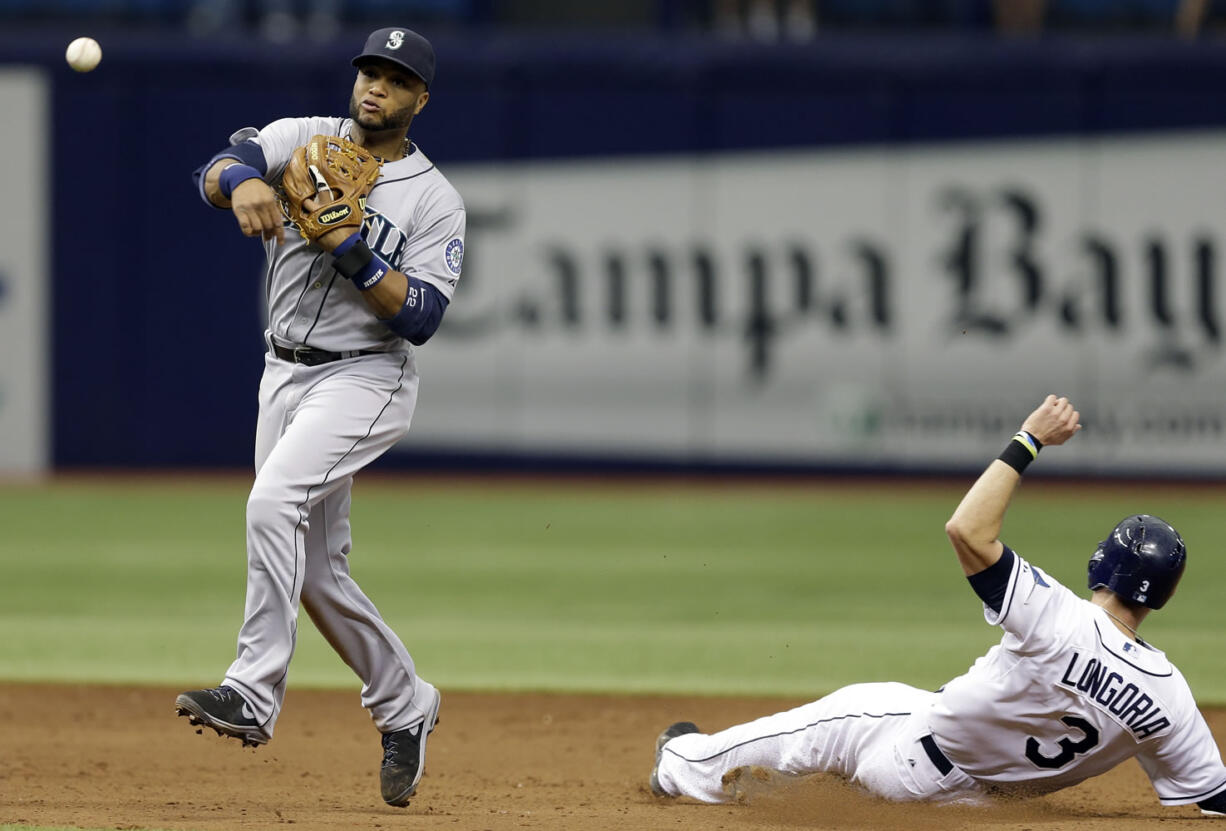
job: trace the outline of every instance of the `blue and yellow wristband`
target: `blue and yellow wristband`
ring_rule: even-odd
[[[1021,475],[1027,466],[1036,459],[1043,443],[1026,431],[1019,431],[1012,438],[1002,453],[998,456],[999,460],[1007,464]]]

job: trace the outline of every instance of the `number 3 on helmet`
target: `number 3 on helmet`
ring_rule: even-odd
[[[1091,590],[1106,588],[1127,600],[1154,609],[1160,609],[1173,593],[1183,573],[1186,563],[1186,547],[1180,535],[1169,523],[1150,515],[1133,515],[1121,521],[1098,547],[1088,564],[1088,585]]]

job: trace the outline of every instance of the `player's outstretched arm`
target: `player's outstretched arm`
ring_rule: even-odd
[[[1036,457],[1041,446],[1062,444],[1080,429],[1080,416],[1068,399],[1050,395],[1026,420],[1001,457],[991,463],[964,497],[945,527],[964,572],[968,576],[980,573],[997,562],[1004,552],[999,537],[1006,511],[1019,482],[1025,463]]]

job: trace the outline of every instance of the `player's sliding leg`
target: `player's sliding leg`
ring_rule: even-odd
[[[893,800],[938,799],[945,786],[958,793],[965,783],[941,782],[944,778],[922,754],[917,740],[926,732],[924,715],[934,700],[934,694],[897,683],[876,683],[847,686],[817,701],[712,734],[692,733],[673,738],[664,745],[654,776],[660,790],[666,794],[715,803],[734,800],[732,772],[745,768],[758,768],[797,776],[819,773],[836,774],[859,784],[876,794]]]

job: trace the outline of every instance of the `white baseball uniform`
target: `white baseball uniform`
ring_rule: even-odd
[[[418,721],[435,707],[438,691],[418,676],[408,651],[349,574],[350,541],[349,512],[352,477],[406,435],[416,403],[418,380],[412,347],[376,318],[356,287],[332,268],[334,258],[287,226],[284,244],[266,240],[269,351],[260,388],[255,460],[257,473],[247,506],[248,568],[245,619],[239,633],[237,656],[223,680],[244,696],[265,733],[271,736],[283,702],[288,669],[295,645],[299,601],[327,640],[363,681],[362,701],[381,732],[398,731]],[[397,270],[430,284],[450,301],[460,274],[465,226],[464,206],[457,192],[416,146],[406,158],[385,163],[365,206],[366,240],[372,250]],[[348,136],[350,118],[282,118],[259,131],[248,127],[231,136],[232,145],[251,140],[261,147],[268,167],[264,180],[276,185],[293,151],[317,134]],[[345,354],[345,358],[311,366],[277,357],[271,347],[303,347]]]
[[[1040,794],[1075,785],[1136,755],[1164,805],[1189,804],[1226,792],[1226,766],[1184,679],[1162,652],[1120,633],[1104,610],[1077,595],[1006,549],[1013,563],[999,611],[985,605],[985,620],[1004,629],[1004,638],[966,672],[934,693],[895,683],[854,684],[808,705],[709,735],[698,733],[679,736],[666,743],[658,767],[658,783],[668,793],[714,803],[731,798],[721,781],[728,771],[752,765],[791,774],[837,773],[892,801],[981,801],[993,793]]]

